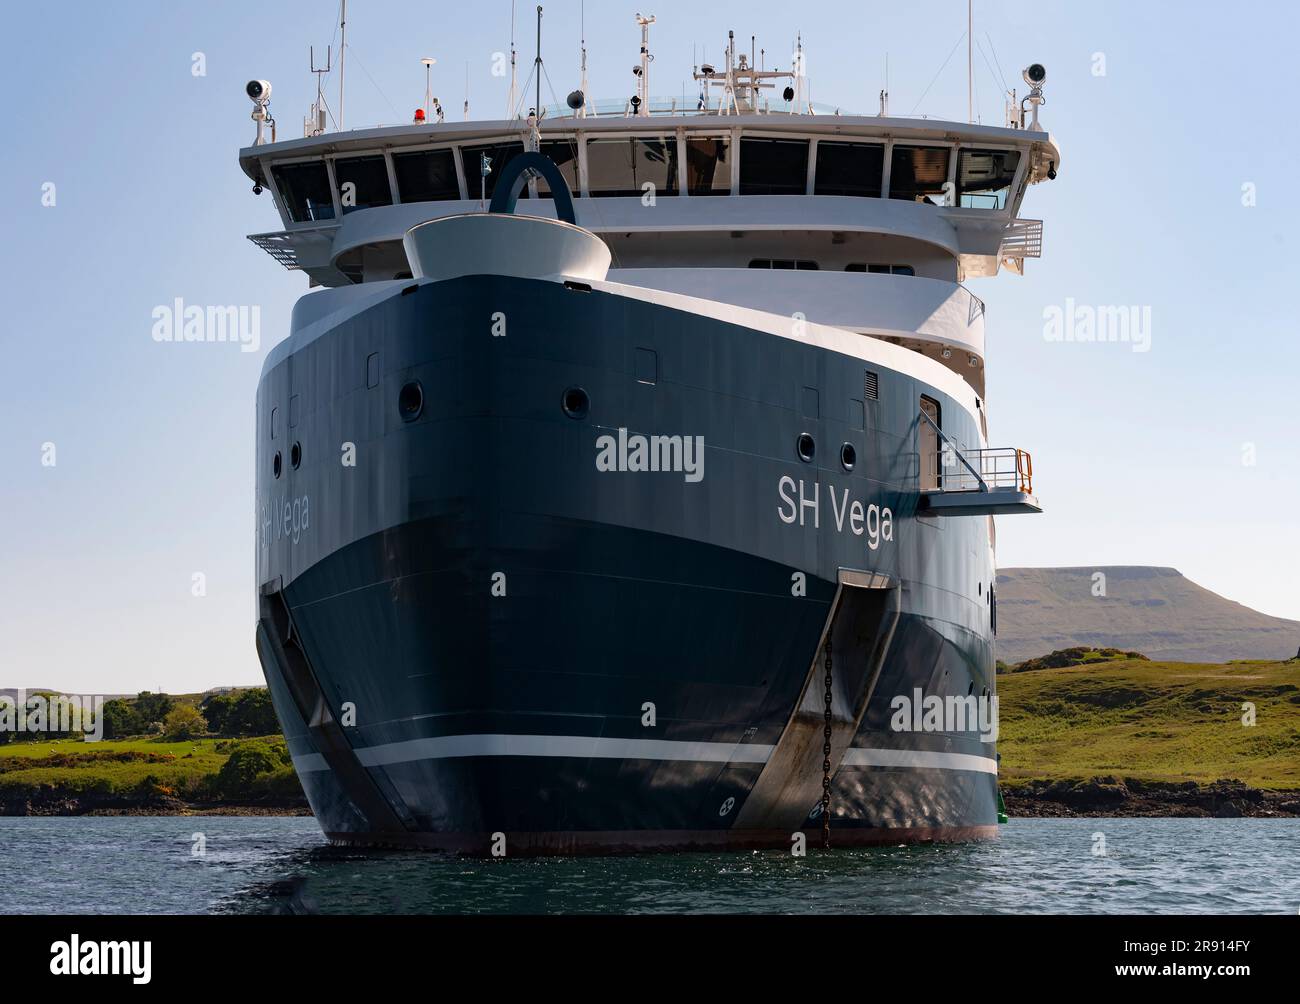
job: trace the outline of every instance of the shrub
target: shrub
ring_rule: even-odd
[[[287,749],[282,743],[271,744],[261,740],[253,740],[235,744],[230,756],[217,774],[216,785],[220,793],[226,798],[236,798],[246,795],[259,777],[281,770],[289,759]]]
[[[177,705],[168,712],[163,723],[163,732],[166,739],[173,741],[192,739],[204,733],[207,728],[207,722],[197,709],[190,705]]]

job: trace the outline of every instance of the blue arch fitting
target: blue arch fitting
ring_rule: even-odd
[[[539,152],[527,151],[514,157],[508,162],[499,175],[489,207],[489,212],[514,214],[520,193],[528,180],[530,170],[541,175],[549,185],[555,203],[557,216],[560,220],[576,225],[576,216],[571,192],[563,175],[554,161]]]

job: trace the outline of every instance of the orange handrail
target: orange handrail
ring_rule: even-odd
[[[1032,457],[1028,452],[1017,448],[1016,453],[1017,472],[1020,480],[1020,491],[1032,495]]]

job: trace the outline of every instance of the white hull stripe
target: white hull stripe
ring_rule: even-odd
[[[775,747],[769,745],[594,737],[502,734],[471,734],[411,740],[355,750],[359,762],[367,768],[422,760],[486,756],[500,756],[621,759],[724,763],[766,763]],[[843,767],[900,767],[974,771],[997,774],[996,759],[966,754],[922,751],[852,748],[845,753]],[[293,757],[296,769],[301,773],[328,770],[328,764],[319,753]]]
[[[632,759],[731,763],[765,763],[773,750],[771,745],[569,736],[498,734],[477,734],[418,739],[356,750],[358,759],[365,766],[379,766],[416,760],[482,756],[503,756]]]
[[[849,748],[841,765],[852,767],[893,767],[975,771],[996,775],[998,771],[996,758],[965,754],[925,751],[881,749]]]

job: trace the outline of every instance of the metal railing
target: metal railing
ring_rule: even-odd
[[[292,242],[292,234],[284,232],[249,235],[248,239],[271,256],[288,270],[297,270],[301,268],[297,249]]]
[[[1002,237],[999,253],[999,258],[1040,258],[1042,249],[1043,220],[1018,219],[1008,223]]]
[[[920,410],[920,419],[936,433],[942,447],[936,453],[922,456],[922,477],[929,485],[923,487],[924,491],[949,493],[962,492],[1016,491],[1032,495],[1032,457],[1028,452],[1017,448],[962,449],[946,434],[925,411]]]
[[[967,492],[1003,489],[1033,494],[1032,479],[1032,459],[1029,453],[1018,448],[995,448],[961,451],[945,446],[936,458],[940,475],[940,492]]]

